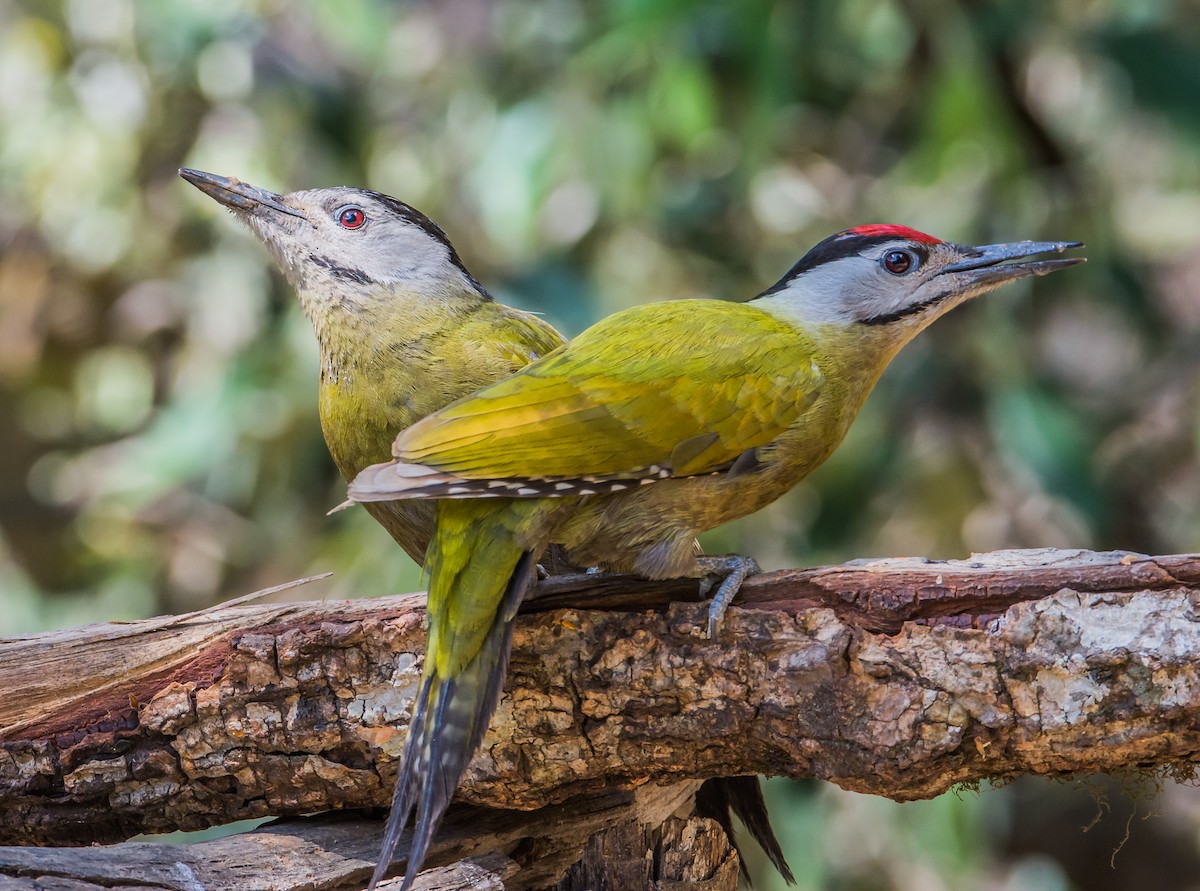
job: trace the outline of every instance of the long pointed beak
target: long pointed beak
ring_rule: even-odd
[[[232,209],[255,213],[265,209],[302,219],[306,217],[299,211],[283,203],[282,196],[243,182],[235,178],[229,178],[206,172],[188,168],[180,168],[178,172],[181,177],[221,204]]]
[[[1017,260],[1044,253],[1058,253],[1083,246],[1082,242],[1022,242],[963,248],[964,259],[943,269],[941,274],[963,274],[962,279],[972,288],[983,286],[993,286],[1023,277],[1044,275],[1053,271],[1084,262],[1086,258],[1078,257],[1035,260],[1023,263],[1005,263],[1010,260]]]

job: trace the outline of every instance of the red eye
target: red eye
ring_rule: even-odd
[[[351,206],[342,209],[338,215],[338,222],[344,228],[351,230],[359,228],[365,223],[366,219],[365,214],[361,208]]]

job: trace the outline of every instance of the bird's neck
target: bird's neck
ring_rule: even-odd
[[[858,412],[892,360],[910,338],[897,336],[897,332],[881,331],[856,323],[848,326],[840,325],[821,326],[816,341],[821,344],[827,376],[831,374],[843,384],[845,402],[851,420]]]
[[[313,327],[319,346],[322,362],[322,379],[337,381],[346,374],[369,371],[374,368],[389,368],[409,354],[422,351],[425,343],[459,327],[491,299],[485,295],[467,287],[447,287],[440,292],[395,286],[374,285],[372,293],[349,292],[323,295],[319,300],[301,291],[301,304]]]
[[[788,295],[769,295],[752,300],[749,304],[799,329],[817,345],[823,372],[844,382],[854,395],[861,393],[861,400],[865,398],[896,354],[920,330],[914,325],[900,323],[893,325],[868,325],[857,321],[829,316],[814,316],[805,304]]]

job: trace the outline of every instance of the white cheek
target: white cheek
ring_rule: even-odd
[[[900,277],[892,276],[878,268],[877,274],[860,293],[854,304],[855,314],[858,319],[867,319],[896,312],[914,303],[915,287],[918,283],[914,280],[906,280]]]
[[[780,316],[803,325],[836,324],[848,324],[858,318],[861,311],[871,300],[871,294],[876,291],[871,261],[858,257],[849,257],[819,266],[800,275],[784,288],[757,300],[756,304]]]

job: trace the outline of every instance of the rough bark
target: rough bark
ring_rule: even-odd
[[[507,693],[482,750],[472,763],[459,797],[489,806],[525,809],[645,786],[741,772],[825,777],[847,788],[904,799],[934,796],[956,783],[984,778],[1190,763],[1200,757],[1199,556],[1146,557],[1121,553],[1000,552],[963,561],[892,560],[768,574],[749,580],[716,641],[702,638],[704,606],[673,601],[696,597],[694,582],[653,583],[622,577],[585,577],[544,582],[518,625]],[[419,596],[362,601],[226,606],[202,614],[39,635],[0,643],[0,841],[69,844],[120,840],[137,832],[198,828],[239,819],[387,804],[424,646]]]

